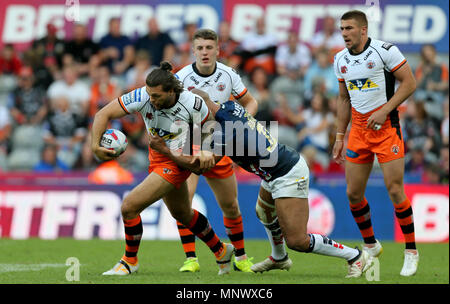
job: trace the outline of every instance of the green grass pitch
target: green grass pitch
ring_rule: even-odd
[[[260,274],[233,272],[228,275],[219,277],[217,273],[218,269],[213,255],[201,241],[197,240],[197,252],[202,270],[197,273],[182,273],[178,271],[184,260],[184,254],[179,241],[142,241],[139,253],[140,268],[138,273],[122,277],[105,277],[100,274],[111,268],[120,258],[124,251],[124,241],[87,240],[83,241],[70,239],[44,240],[35,239],[21,240],[0,239],[0,284],[153,284],[378,284],[449,284],[449,243],[437,244],[418,244],[420,255],[419,270],[415,276],[406,278],[399,276],[403,261],[403,244],[383,241],[384,251],[379,260],[379,281],[368,281],[365,275],[357,279],[344,279],[347,269],[345,261],[335,258],[296,252],[288,249],[288,252],[295,265],[288,271],[277,270]],[[262,260],[270,254],[270,246],[266,240],[246,240],[246,250],[248,255],[254,257],[254,262]],[[67,281],[66,276],[70,266],[66,266],[66,260],[70,257],[76,257],[81,264],[79,270],[79,281]],[[360,242],[342,242],[351,246],[360,245]]]

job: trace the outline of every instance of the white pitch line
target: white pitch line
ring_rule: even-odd
[[[0,273],[12,272],[29,271],[38,271],[42,270],[46,268],[67,267],[69,267],[67,265],[63,264],[56,264],[44,263],[42,264],[0,264]]]

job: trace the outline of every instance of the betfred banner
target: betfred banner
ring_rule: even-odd
[[[58,29],[58,36],[62,39],[70,39],[74,22],[80,22],[88,25],[90,37],[96,42],[108,32],[108,22],[113,17],[119,17],[121,21],[121,29],[123,34],[133,38],[146,34],[148,30],[148,19],[154,17],[158,20],[159,27],[163,31],[167,31],[177,41],[182,38],[184,23],[195,23],[202,27],[217,29],[222,15],[222,0],[194,0],[184,1],[162,0],[39,0],[32,1],[22,0],[1,0],[0,5],[0,47],[6,43],[12,43],[20,50],[26,48],[34,40],[43,37],[46,33],[46,24],[53,23]]]
[[[27,48],[33,40],[43,37],[46,32],[46,25],[52,21],[58,29],[58,36],[63,39],[70,39],[74,22],[88,23],[90,36],[97,41],[107,33],[109,18],[118,17],[122,20],[122,32],[132,38],[147,33],[147,20],[151,17],[157,18],[162,31],[168,31],[174,40],[178,41],[182,37],[184,24],[193,22],[202,27],[217,30],[221,20],[231,21],[233,37],[240,41],[252,30],[256,18],[264,16],[268,31],[274,33],[281,42],[285,40],[289,29],[297,30],[301,39],[307,43],[321,27],[322,17],[329,15],[335,17],[339,26],[338,18],[345,12],[351,9],[362,9],[369,17],[369,33],[371,37],[397,44],[403,52],[418,52],[423,44],[428,43],[434,44],[439,52],[449,52],[449,2],[445,0],[392,0],[388,1],[372,0],[368,1],[360,0],[279,0],[261,0],[257,1],[247,0],[121,0],[1,0],[0,5],[0,48],[5,43],[12,43],[20,50]]]
[[[267,31],[276,35],[281,42],[287,38],[287,31],[291,29],[298,31],[300,39],[307,43],[321,27],[321,20],[326,16],[336,17],[336,30],[339,26],[339,19],[347,10],[356,9],[366,12],[369,22],[369,36],[381,40],[396,44],[402,52],[418,52],[423,44],[429,43],[434,44],[439,52],[449,52],[449,28],[448,24],[449,16],[449,2],[445,0],[432,0],[428,1],[422,0],[394,0],[386,1],[372,0],[368,1],[350,0],[324,0],[320,1],[306,0],[299,1],[293,0],[283,0],[279,1],[267,0],[254,1],[250,0],[226,0],[224,4],[224,19],[230,21],[232,26],[232,36],[239,40],[243,39],[252,29],[256,18],[264,17]]]
[[[449,240],[449,190],[448,186],[407,185],[405,187],[405,191],[411,202],[413,213],[415,233],[416,242],[444,242]],[[399,225],[396,220],[394,236],[396,241],[403,242],[404,238]]]

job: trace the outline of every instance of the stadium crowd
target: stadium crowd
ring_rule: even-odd
[[[174,41],[168,33],[161,32],[155,19],[148,20],[148,34],[131,39],[120,32],[120,19],[112,18],[109,23],[109,33],[97,41],[90,40],[87,25],[74,24],[71,39],[59,40],[55,25],[48,23],[46,35],[33,43],[27,50],[18,53],[11,44],[4,45],[0,52],[0,171],[61,171],[78,170],[93,171],[99,164],[93,157],[90,146],[89,129],[97,110],[123,93],[144,85],[147,74],[163,60],[171,62],[176,71],[195,61],[191,49],[190,40],[197,28],[197,24],[185,24],[183,41]],[[285,41],[280,41],[266,30],[263,17],[257,20],[254,31],[239,43],[230,36],[230,23],[222,22],[219,27],[220,61],[236,69],[242,77],[248,89],[259,103],[257,119],[264,122],[278,121],[278,140],[303,153],[313,173],[330,172],[343,172],[343,167],[331,161],[330,152],[334,143],[336,106],[338,83],[333,68],[333,55],[345,47],[333,17],[323,18],[321,30],[309,41],[299,41],[298,32],[290,30]],[[420,174],[424,183],[448,183],[449,169],[449,111],[448,66],[439,60],[434,45],[423,45],[419,61],[413,68],[417,83],[417,91],[399,109],[406,151],[406,172]],[[146,171],[148,167],[148,139],[143,120],[138,115],[127,115],[110,126],[121,130],[128,136],[128,149],[118,160],[122,167],[132,172]]]

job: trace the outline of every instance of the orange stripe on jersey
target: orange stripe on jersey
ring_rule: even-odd
[[[207,114],[207,115],[203,120],[201,123],[202,126],[207,120],[209,116],[209,110]]]
[[[121,97],[118,97],[118,100],[120,105],[124,111],[128,114],[130,114],[127,110],[122,101]]]
[[[394,72],[406,63],[406,59],[403,60],[403,61],[391,70],[391,72]]]
[[[239,99],[240,98],[247,93],[247,88],[245,88],[239,95],[233,96],[237,99]]]

